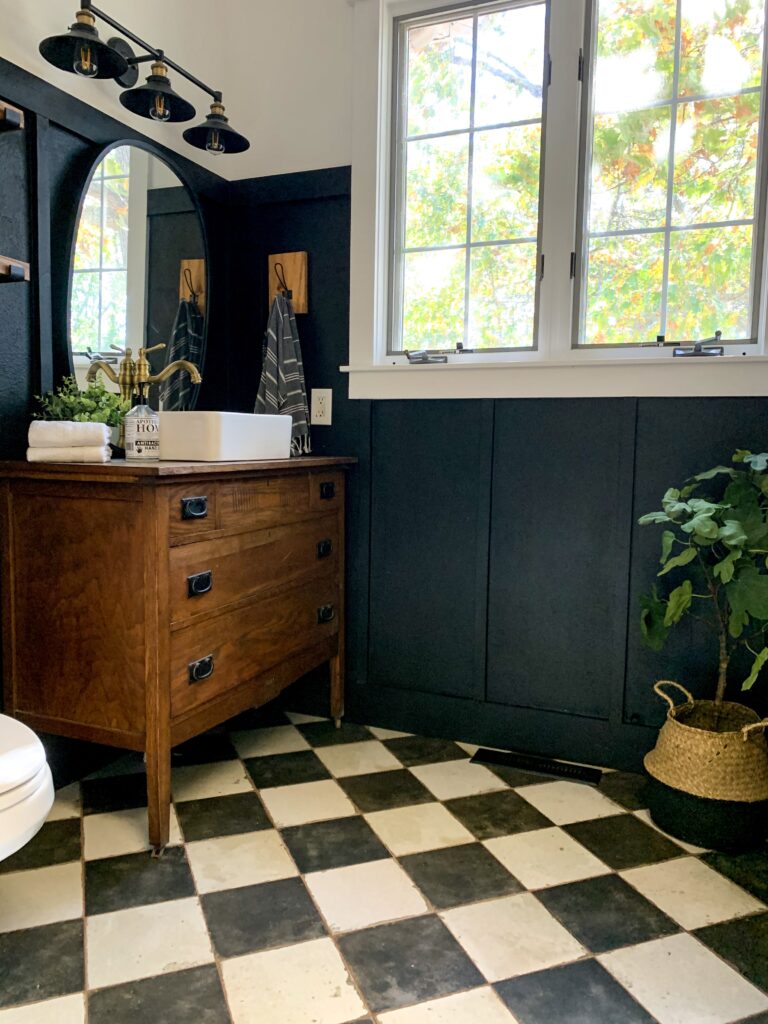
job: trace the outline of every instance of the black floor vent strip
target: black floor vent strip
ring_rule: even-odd
[[[600,769],[567,763],[550,758],[513,752],[503,752],[480,747],[471,759],[473,763],[483,763],[519,769],[544,775],[578,781],[598,786],[603,774]]]

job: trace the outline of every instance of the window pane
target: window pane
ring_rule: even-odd
[[[472,227],[472,241],[504,240],[525,237],[536,237],[538,220],[541,128],[539,124],[481,132],[475,135],[473,162]]]
[[[595,239],[590,243],[586,303],[586,330],[585,343],[593,345],[608,344],[652,343],[658,333],[661,320],[661,302],[664,256],[664,234],[649,234]]]
[[[452,349],[463,339],[464,323],[465,250],[447,250],[449,251],[412,253],[405,255],[402,343],[403,349]]]
[[[594,78],[595,110],[602,113],[642,109],[655,101],[670,98],[672,90],[674,67],[676,2],[672,0],[600,0]]]
[[[73,351],[84,351],[87,347],[94,351],[99,350],[99,284],[100,274],[97,272],[75,273],[72,278],[72,296],[70,308],[70,324],[71,342]]]
[[[535,243],[522,243],[503,246],[482,246],[471,251],[469,325],[468,347],[479,349],[487,348],[530,347],[534,342],[534,322],[536,283],[537,248]]]
[[[102,186],[100,181],[92,181],[86,194],[79,222],[75,252],[74,263],[75,270],[98,269],[100,265],[101,233],[101,192]]]
[[[671,241],[667,333],[668,340],[687,340],[713,336],[716,330],[721,330],[725,339],[741,339],[750,337],[749,307],[752,246],[752,226],[736,226],[674,232]]]
[[[127,268],[128,242],[128,178],[104,179],[104,231],[102,249],[103,268]]]
[[[478,126],[498,124],[541,117],[542,107],[545,28],[545,4],[536,4],[530,6],[491,13],[478,18],[476,89],[474,124]]]
[[[406,248],[425,246],[463,244],[466,238],[467,214],[468,135],[457,135],[425,141],[409,142],[407,148],[406,227]]]
[[[128,176],[130,167],[130,146],[122,146],[111,150],[105,157],[101,165],[104,174],[108,176]]]
[[[593,231],[607,231],[663,226],[665,222],[670,134],[670,113],[668,107],[613,115],[600,115],[595,118],[592,157],[592,172],[589,228]]]
[[[126,343],[127,299],[127,272],[122,271],[106,272],[101,275],[102,299],[101,330],[101,349],[106,350],[113,344],[123,347]]]
[[[760,93],[751,93],[722,99],[683,103],[678,108],[675,148],[675,188],[673,208],[673,223],[680,225],[716,221],[750,219],[754,214],[755,184],[757,163]]]
[[[473,33],[473,20],[466,18],[408,29],[407,36],[408,70],[407,79],[407,135],[429,134],[469,127],[471,92],[471,76]]]
[[[745,88],[759,86],[761,77],[764,11],[764,0],[682,0],[682,40],[680,74],[680,94],[685,95],[733,93]]]

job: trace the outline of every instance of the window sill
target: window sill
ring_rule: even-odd
[[[398,364],[342,365],[341,372],[349,374],[349,399],[437,399],[598,397],[739,397],[768,395],[768,356],[735,356],[678,358],[649,356],[636,358],[547,361],[499,361],[418,365]]]

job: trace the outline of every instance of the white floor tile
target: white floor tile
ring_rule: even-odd
[[[686,851],[694,855],[699,855],[707,852],[706,848],[701,847],[688,843],[665,832],[656,825],[651,818],[648,808],[633,812],[635,816],[678,845]]]
[[[381,740],[401,738],[413,735],[409,733],[380,727],[368,726],[369,731],[377,738]]]
[[[413,767],[409,770],[440,800],[464,797],[497,790],[509,789],[507,784],[482,765],[472,763],[468,760],[456,760]]]
[[[338,784],[333,779],[272,788],[260,790],[260,796],[277,827],[285,827],[319,821],[351,816],[356,813],[354,806]]]
[[[425,901],[407,874],[393,858],[382,860],[305,875],[305,882],[332,931],[341,932],[360,929],[388,921],[423,914],[429,909]]]
[[[82,865],[80,860],[54,866],[0,875],[0,932],[7,932],[77,918],[83,915],[83,896]]]
[[[330,939],[320,939],[282,948],[225,960],[222,964],[224,984],[234,1024],[343,1024],[362,1016],[365,1008],[353,985],[340,956]]]
[[[446,924],[487,979],[493,982],[552,967],[578,959],[586,952],[573,936],[545,909],[530,892],[450,910],[440,914]]]
[[[768,1009],[768,998],[689,934],[679,934],[602,955],[597,958],[632,995],[662,1024],[729,1024]]]
[[[468,743],[461,741],[457,741],[457,745],[467,752],[471,758],[480,748],[478,744]]]
[[[487,840],[484,845],[527,889],[538,889],[578,881],[608,873],[611,869],[560,828],[546,828]]]
[[[623,808],[589,785],[563,780],[548,783],[528,785],[517,788],[517,792],[558,826],[596,818],[606,817],[625,812]]]
[[[11,1009],[0,1010],[0,1024],[85,1024],[85,999],[83,993],[79,993]]]
[[[245,758],[287,753],[310,749],[310,745],[294,725],[282,726],[241,731],[231,733],[230,737],[240,757]]]
[[[445,847],[467,843],[475,841],[474,836],[440,803],[430,803],[374,812],[364,817],[379,837],[395,856],[400,856]]]
[[[315,722],[327,721],[328,719],[322,716],[316,716],[293,712],[288,711],[286,714],[291,723],[295,725],[303,724],[307,724]]]
[[[385,1013],[379,1015],[380,1024],[516,1024],[516,1020],[501,1002],[493,990],[489,988],[483,988],[421,1003],[417,1005]]]
[[[188,843],[186,848],[189,861],[199,893],[204,893],[278,880],[298,875],[297,868],[276,829],[220,837]]]
[[[89,988],[98,988],[189,968],[213,961],[213,955],[201,908],[196,898],[188,898],[86,917],[87,980]]]
[[[327,746],[316,749],[315,753],[335,777],[344,777],[389,770],[401,769],[402,765],[392,753],[378,740],[360,742]]]
[[[83,820],[84,856],[85,860],[91,860],[139,852],[149,849],[147,808],[136,808],[122,811],[86,815]],[[169,845],[179,845],[183,842],[175,810],[171,805]]]
[[[61,820],[80,816],[81,808],[80,783],[73,783],[56,791],[53,805],[46,821]]]
[[[765,910],[764,905],[731,881],[694,857],[681,858],[619,872],[629,883],[688,931]]]
[[[233,760],[206,764],[181,766],[172,770],[172,785],[173,799],[178,802],[224,796],[251,791],[253,787],[240,760]]]

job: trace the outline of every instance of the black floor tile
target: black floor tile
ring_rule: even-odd
[[[147,781],[144,773],[131,774],[81,781],[82,806],[85,814],[118,811],[147,806]]]
[[[364,726],[345,722],[337,729],[333,720],[328,720],[300,724],[296,726],[308,742],[315,747],[343,744],[353,742],[369,741],[375,738],[371,732]]]
[[[680,931],[680,927],[617,875],[605,875],[597,878],[538,891],[536,895],[542,904],[584,945],[595,954],[669,935]]]
[[[768,1012],[764,1012],[736,1022],[736,1024],[768,1024]]]
[[[604,772],[598,788],[605,795],[629,810],[641,810],[647,808],[647,790],[648,786],[646,777],[636,773],[616,771],[618,772]]]
[[[292,827],[281,830],[282,837],[289,849],[301,873],[321,871],[390,857],[387,850],[365,820],[360,817],[349,817]]]
[[[217,953],[224,957],[237,956],[256,951],[300,942],[325,936],[326,932],[321,919],[301,880],[297,877],[284,880],[223,891],[202,896],[202,906]]]
[[[539,773],[502,765],[488,763],[483,765],[508,784],[513,787],[547,783],[558,780],[556,776]]]
[[[49,822],[45,824],[35,837],[13,855],[0,862],[0,874],[49,866],[80,859],[81,853],[81,820],[77,818]]]
[[[86,914],[91,915],[191,896],[195,894],[193,879],[186,857],[184,847],[168,847],[160,858],[155,858],[145,852],[85,862],[85,898]]]
[[[426,897],[436,909],[441,910],[460,905],[517,893],[523,890],[523,886],[479,843],[452,847],[401,857],[400,863]]]
[[[83,921],[76,920],[0,934],[0,1008],[54,998],[83,990],[84,980]]]
[[[328,779],[330,774],[322,762],[312,750],[250,758],[244,762],[256,786],[262,789]]]
[[[172,767],[203,764],[232,760],[238,757],[237,752],[225,732],[215,731],[196,736],[171,750]]]
[[[565,830],[601,860],[615,870],[623,870],[642,865],[656,863],[683,855],[683,849],[630,813],[606,818],[594,819],[564,826]]]
[[[435,916],[425,916],[342,935],[337,941],[343,955],[351,968],[368,1003],[375,1013],[452,994],[467,988],[484,984],[484,978],[440,919]]]
[[[384,741],[385,746],[407,767],[453,760],[468,759],[469,756],[466,751],[453,741],[415,736],[409,736],[390,739]]]
[[[704,862],[742,887],[764,903],[768,903],[768,849],[737,855],[713,852],[705,854],[701,858]]]
[[[552,826],[552,822],[538,810],[512,790],[508,790],[452,799],[445,802],[447,807],[477,839],[484,840]]]
[[[185,841],[188,842],[265,829],[272,827],[262,803],[253,791],[220,797],[201,799],[176,803],[175,807]]]
[[[697,930],[694,934],[712,950],[731,964],[752,983],[768,993],[768,912],[758,915],[713,925]]]
[[[290,720],[283,709],[273,702],[258,708],[248,709],[226,722],[227,731],[234,731],[290,725]]]
[[[434,796],[410,771],[403,769],[347,777],[337,779],[338,783],[361,812],[367,813],[434,801]]]
[[[89,996],[89,1024],[134,1024],[138,1021],[149,1021],[158,1024],[230,1024],[230,1018],[216,967],[212,964],[200,967],[153,977],[92,992]]]
[[[562,967],[541,971],[499,983],[494,987],[519,1024],[654,1024],[653,1019],[596,960],[585,960]]]

